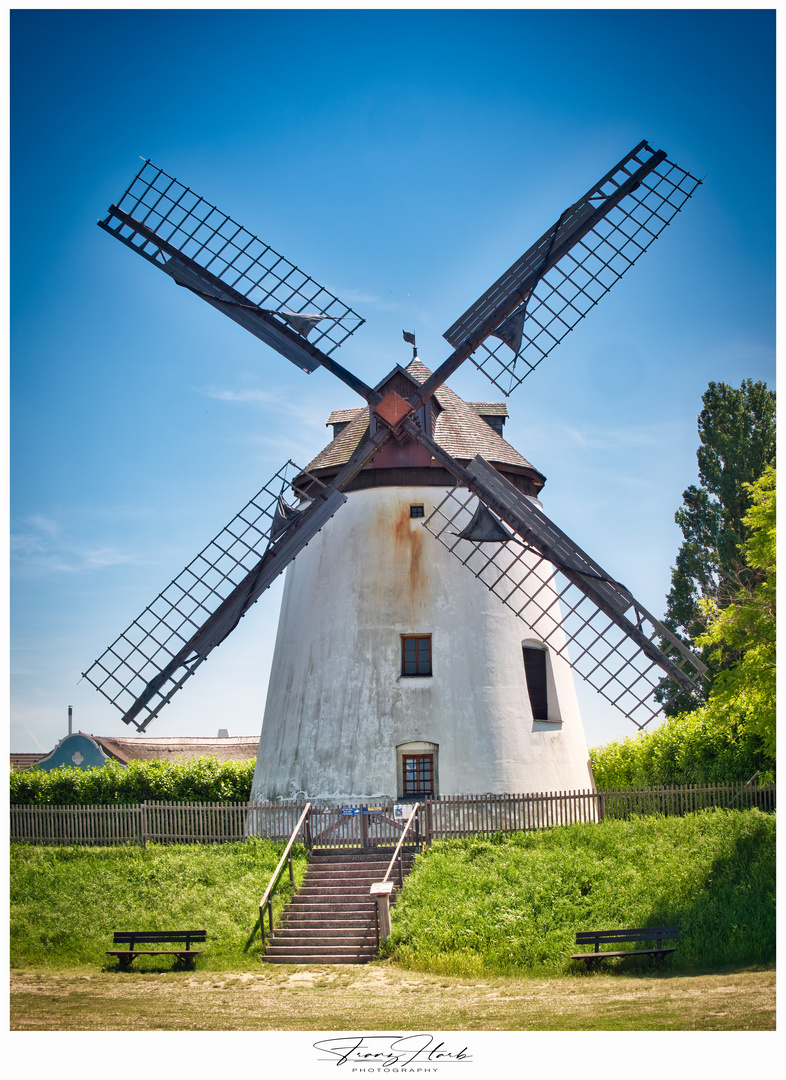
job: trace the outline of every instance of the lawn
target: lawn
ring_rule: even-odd
[[[421,854],[396,904],[393,931],[386,945],[386,954],[410,969],[468,976],[523,973],[553,975],[582,970],[582,961],[571,961],[577,930],[656,926],[680,926],[679,949],[663,961],[665,972],[685,972],[775,961],[775,815],[754,811],[708,810],[679,817],[635,817],[628,820],[580,824],[536,832],[436,842]],[[604,961],[605,970],[648,971],[650,958]]]
[[[590,975],[549,978],[496,977],[475,979],[410,972],[385,961],[363,966],[260,967],[254,972],[115,973],[81,969],[69,971],[14,970],[11,979],[11,1029],[18,1031],[456,1031],[476,1032],[507,1031],[770,1031],[775,1029],[775,968],[694,975],[634,975],[594,972]]]
[[[83,964],[95,970],[118,962],[106,956],[115,930],[208,929],[208,939],[198,963],[203,970],[257,970],[261,948],[258,912],[259,902],[281,856],[285,844],[263,839],[253,839],[241,842],[211,845],[164,845],[100,847],[50,847],[12,843],[10,903],[11,926],[10,965],[58,969]],[[290,897],[289,873],[285,868],[274,898],[274,916]],[[145,957],[133,962],[146,970],[166,970],[172,967],[172,957]],[[293,862],[297,887],[307,866],[305,848],[296,845]]]
[[[419,854],[394,908],[393,929],[383,954],[401,968],[461,977],[579,975],[582,963],[571,959],[577,930],[677,924],[681,929],[678,950],[662,963],[665,973],[686,973],[773,963],[775,955],[775,815],[757,811],[709,810],[681,817],[654,817],[580,824],[536,832],[435,842]],[[262,946],[257,908],[284,846],[261,838],[226,844],[95,847],[53,847],[11,844],[10,964],[17,968],[71,969],[81,964],[95,971],[117,965],[107,954],[114,930],[206,929],[209,937],[197,965],[203,971],[258,971]],[[651,959],[603,962],[606,972],[649,973]],[[138,970],[167,971],[173,959],[144,957],[133,962]],[[295,848],[294,868],[296,887],[308,866],[304,847]],[[277,915],[291,894],[286,870],[274,902]]]

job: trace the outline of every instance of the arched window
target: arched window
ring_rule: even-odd
[[[398,797],[403,800],[410,800],[428,797],[433,798],[438,794],[438,744],[420,741],[397,745]]]

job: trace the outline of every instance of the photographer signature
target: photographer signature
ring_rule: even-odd
[[[382,1035],[360,1036],[346,1036],[317,1041],[313,1044],[315,1049],[325,1052],[336,1059],[332,1064],[341,1065],[349,1063],[387,1067],[408,1065],[414,1062],[440,1064],[472,1060],[466,1047],[456,1052],[446,1050],[444,1041],[437,1044],[434,1036],[424,1033],[402,1036]]]

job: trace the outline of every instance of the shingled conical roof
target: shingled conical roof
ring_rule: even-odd
[[[479,409],[488,407],[489,403],[467,403],[444,384],[435,391],[433,439],[460,463],[465,465],[479,453],[529,494],[536,494],[545,482],[545,477],[483,419]],[[370,423],[370,409],[365,405],[355,408],[333,410],[328,423],[346,423],[345,428],[306,466],[306,471],[318,476],[331,476],[343,467],[368,434]],[[415,357],[403,372],[418,384],[423,384],[432,373]],[[434,463],[433,476],[423,478],[424,468],[415,468],[409,482],[441,484],[445,470]],[[349,486],[373,486],[377,483],[407,483],[407,478],[377,477],[374,484],[370,475],[362,475],[360,482]],[[364,474],[385,472],[374,464],[376,459],[364,470]],[[505,408],[493,402],[495,411]],[[400,473],[401,469],[386,471]]]

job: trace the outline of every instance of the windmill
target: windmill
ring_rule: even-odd
[[[360,407],[333,414],[334,439],[306,469],[288,461],[84,674],[140,732],[147,727],[279,575],[288,568],[253,796],[339,799],[443,793],[568,789],[591,783],[571,672],[577,672],[641,730],[659,713],[652,694],[665,678],[692,690],[706,673],[702,663],[622,586],[545,515],[537,498],[545,478],[501,437],[498,419],[503,406],[461,402],[445,382],[468,359],[507,397],[643,254],[701,183],[643,140],[561,216],[443,335],[454,351],[432,372],[414,355],[372,388],[337,362],[332,354],[364,322],[354,311],[255,236],[148,161],[99,225],[191,292],[232,319],[307,373],[324,366],[364,400]]]

